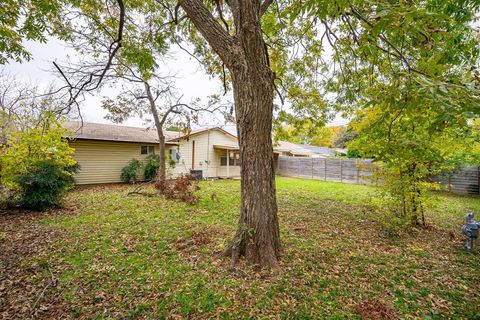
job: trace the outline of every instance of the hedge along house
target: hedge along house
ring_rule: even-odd
[[[130,160],[135,159],[143,161],[150,154],[159,152],[157,131],[153,129],[104,124],[90,123],[67,122],[64,126],[72,132],[69,143],[75,150],[74,158],[80,164],[80,170],[75,177],[77,184],[93,184],[121,182],[120,176],[122,168],[126,166]],[[167,169],[167,176],[175,177],[181,174],[187,174],[194,170],[205,178],[233,178],[240,177],[240,166],[238,140],[235,136],[220,128],[211,128],[194,131],[186,135],[180,132],[166,131]]]

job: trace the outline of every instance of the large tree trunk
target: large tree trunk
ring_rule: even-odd
[[[240,14],[242,18],[239,34],[239,44],[241,48],[242,56],[241,63],[235,63],[230,68],[233,84],[235,108],[241,158],[241,209],[238,229],[232,242],[226,253],[231,255],[234,264],[240,256],[244,256],[250,262],[262,266],[277,267],[280,251],[279,227],[277,213],[272,139],[273,87],[274,76],[269,66],[268,56],[260,28],[259,1],[241,1]]]
[[[229,69],[232,79],[241,161],[241,209],[238,229],[225,254],[231,256],[234,264],[242,255],[251,263],[267,267],[278,267],[280,248],[279,230],[275,192],[275,185],[273,151],[271,134],[273,105],[273,85],[274,75],[269,66],[267,50],[262,34],[260,0],[226,0],[232,9],[236,27],[236,36],[232,37],[221,27],[200,0],[180,0],[179,3],[192,21]]]
[[[279,230],[275,192],[275,184],[273,150],[271,137],[272,123],[273,93],[271,72],[267,65],[262,68],[249,68],[233,74],[233,83],[241,161],[241,209],[238,229],[232,242],[226,253],[232,257],[235,264],[240,256],[245,256],[249,262],[263,266],[277,267],[280,250]]]

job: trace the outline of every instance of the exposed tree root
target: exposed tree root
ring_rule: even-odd
[[[267,268],[275,270],[279,270],[280,268],[278,262],[278,255],[277,250],[268,246],[257,246],[254,240],[249,232],[247,227],[243,224],[238,228],[234,237],[227,248],[222,252],[221,257],[231,258],[232,268],[234,271],[240,258],[243,257],[250,263],[261,268]]]
[[[240,225],[236,232],[236,233],[229,245],[225,250],[223,254],[224,257],[230,257],[232,262],[232,269],[236,266],[240,257],[245,254],[245,250],[246,246],[245,244],[247,239],[247,229],[245,225]]]

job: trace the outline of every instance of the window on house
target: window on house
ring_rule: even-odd
[[[239,152],[230,152],[230,157],[228,158],[229,166],[240,166],[241,162],[240,161],[240,157]],[[220,161],[220,165],[223,166],[227,166],[227,154],[225,154],[221,156]]]
[[[154,146],[141,146],[141,154],[143,155],[152,154],[156,153],[154,151]]]
[[[220,159],[220,165],[223,166],[227,166],[227,159],[226,154],[224,157],[223,155]]]
[[[226,155],[224,156],[222,156],[220,160],[221,160],[221,166],[227,166],[227,157]],[[231,158],[229,160],[228,158],[229,162],[229,166],[234,166],[235,164],[235,160]]]

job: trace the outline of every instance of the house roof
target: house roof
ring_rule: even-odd
[[[274,150],[282,152],[288,152],[294,155],[301,156],[310,156],[315,154],[315,153],[305,148],[300,145],[290,142],[286,141],[278,141],[274,146]]]
[[[86,122],[69,121],[64,123],[64,127],[72,131],[72,135],[74,139],[98,140],[107,141],[127,142],[150,143],[158,143],[158,136],[156,130],[152,129],[136,127],[116,125],[112,124],[105,124]],[[307,147],[332,150],[335,155],[335,150],[327,148],[304,145],[301,145],[285,141],[278,141],[274,146],[274,152],[288,152],[293,155],[300,156],[311,156],[317,154],[326,154],[324,153],[316,152]],[[217,130],[236,139],[236,136],[219,127],[213,128],[205,128],[192,131],[188,134],[172,131],[164,131],[166,140],[166,144],[177,144],[178,140],[183,139],[212,130]],[[214,148],[223,149],[238,150],[238,145],[214,145]]]
[[[101,124],[97,123],[83,122],[69,121],[71,122],[65,122],[63,126],[67,129],[72,130],[74,139],[102,140],[107,141],[129,142],[152,143],[157,143],[159,142],[156,130],[152,129],[126,126],[122,126],[110,124]],[[183,134],[179,132],[169,131],[164,131],[165,136],[167,141],[175,138]],[[177,143],[172,143],[166,142],[170,144],[175,144]]]
[[[300,144],[301,147],[311,151],[315,153],[315,154],[328,155],[335,155],[338,153],[340,153],[336,150],[331,148],[325,147],[316,146],[305,144]]]

